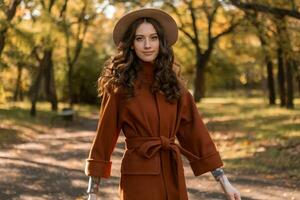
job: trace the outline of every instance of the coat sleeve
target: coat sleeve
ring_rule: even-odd
[[[223,163],[214,143],[211,138],[207,129],[199,113],[197,108],[193,97],[191,93],[186,89],[183,95],[182,104],[181,118],[179,127],[177,135],[177,139],[182,147],[190,152],[196,156],[192,158],[188,158],[189,162],[195,176],[197,176],[217,168],[223,166]]]
[[[86,175],[91,176],[102,177],[106,178],[110,177],[111,171],[111,167],[112,163],[110,160],[111,155],[114,149],[121,129],[119,125],[119,113],[117,97],[113,91],[112,93],[104,92],[102,98],[96,135],[93,141],[92,146],[90,150],[88,159],[86,160],[85,173]]]

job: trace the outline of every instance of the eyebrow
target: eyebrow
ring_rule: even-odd
[[[154,33],[150,34],[150,36],[154,35],[158,35],[158,33]],[[144,36],[146,35],[136,34],[138,35],[134,35],[137,36]]]

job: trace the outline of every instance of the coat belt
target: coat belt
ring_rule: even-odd
[[[161,137],[142,137],[130,138],[126,138],[126,145],[128,149],[132,149],[135,148],[138,153],[143,156],[149,159],[151,158],[157,153],[161,150],[168,150],[172,152],[172,155],[176,162],[177,168],[177,177],[178,181],[179,193],[180,200],[187,200],[187,193],[184,174],[182,161],[181,156],[182,153],[185,156],[190,160],[200,159],[198,157],[182,147],[175,143],[175,137],[168,138],[164,136],[159,136]]]

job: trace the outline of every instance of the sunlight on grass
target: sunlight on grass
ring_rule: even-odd
[[[300,178],[300,161],[296,157],[300,152],[300,99],[295,99],[295,109],[291,109],[281,108],[277,106],[268,106],[263,98],[239,98],[227,97],[225,98],[205,98],[198,105],[200,113],[202,114],[211,134],[216,142],[217,146],[221,153],[226,165],[226,168],[235,171],[257,173],[272,173],[284,170],[285,178]]]
[[[65,122],[62,118],[58,116],[57,112],[51,111],[51,105],[47,102],[39,102],[37,105],[37,117],[30,117],[30,112],[31,104],[27,101],[22,102],[7,102],[4,104],[0,104],[0,118],[1,122],[0,127],[0,146],[4,146],[11,143],[16,143],[32,139],[38,134],[42,134],[50,131],[53,126],[64,126]],[[76,117],[88,117],[94,112],[98,112],[97,107],[88,105],[75,105],[74,108],[76,112]],[[63,107],[68,107],[67,104],[60,103],[58,111],[61,111]]]

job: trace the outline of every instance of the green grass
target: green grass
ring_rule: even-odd
[[[49,131],[53,127],[64,127],[67,123],[72,126],[77,122],[72,123],[66,122],[60,117],[59,117],[57,112],[51,111],[50,103],[42,102],[37,103],[37,113],[36,117],[30,117],[30,112],[31,103],[27,101],[23,102],[8,102],[0,104],[0,147],[4,147],[16,143],[23,142],[29,139],[33,139],[36,134],[42,134]],[[80,118],[89,117],[93,113],[98,113],[98,109],[96,106],[84,105],[75,105],[74,108],[76,112],[77,117],[82,117]],[[59,106],[59,112],[63,107],[67,107],[67,104],[60,103]]]
[[[205,98],[202,102],[197,104],[203,116],[212,135],[215,140],[225,162],[226,169],[236,173],[263,174],[268,177],[285,178],[291,178],[296,180],[300,178],[300,161],[299,157],[300,151],[300,99],[295,99],[295,109],[291,110],[277,106],[268,106],[262,98],[245,98],[241,97],[237,98],[228,97],[222,98],[212,97],[214,98]]]

